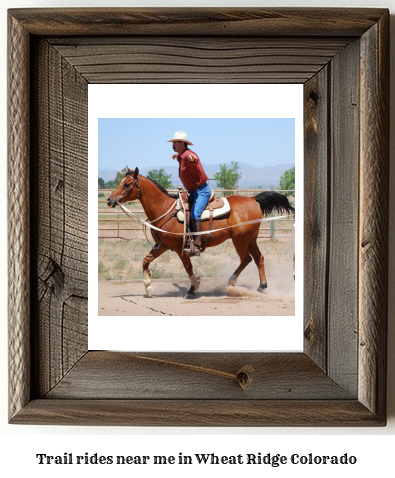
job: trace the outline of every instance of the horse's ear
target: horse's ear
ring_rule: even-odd
[[[136,168],[134,172],[134,178],[137,179],[138,178],[139,170],[136,166]]]
[[[127,171],[127,175],[132,174],[132,170],[130,170],[130,169],[126,164]]]

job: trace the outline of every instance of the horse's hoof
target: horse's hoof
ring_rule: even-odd
[[[147,297],[150,298],[153,296],[153,292],[154,288],[153,286],[150,286],[146,287],[146,289]]]
[[[267,284],[265,281],[263,284],[262,282],[257,290],[258,292],[262,292],[267,288]]]
[[[195,291],[196,290],[194,285],[191,285],[190,289],[188,291],[184,297],[184,299],[194,299],[196,298]]]
[[[228,283],[229,286],[234,286],[236,284],[237,280],[238,277],[235,275],[233,275],[229,278]]]

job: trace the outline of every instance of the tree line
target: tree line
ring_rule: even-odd
[[[218,189],[233,190],[238,189],[238,181],[242,176],[239,171],[240,167],[238,163],[232,161],[228,167],[226,164],[220,164],[220,171],[214,174],[214,180],[216,181]],[[163,168],[159,169],[153,169],[148,172],[147,177],[155,181],[166,189],[175,189],[172,183],[170,174],[167,174]],[[295,167],[293,167],[284,172],[280,179],[279,190],[295,190]],[[118,187],[127,172],[127,168],[126,167],[116,174],[116,178],[112,181],[105,182],[103,178],[98,178],[98,189],[114,189]],[[286,195],[290,195],[290,193],[285,193]]]

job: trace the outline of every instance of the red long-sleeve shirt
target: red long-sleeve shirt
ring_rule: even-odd
[[[195,190],[207,182],[208,178],[204,170],[200,160],[197,154],[187,148],[183,153],[178,155],[177,160],[179,164],[179,175],[182,182],[185,188],[189,191]],[[189,155],[193,154],[198,158],[193,162],[189,161]]]

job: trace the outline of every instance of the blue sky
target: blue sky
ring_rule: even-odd
[[[120,170],[127,165],[131,168],[152,166],[161,167],[174,165],[172,158],[173,150],[167,140],[172,139],[175,131],[183,131],[188,134],[188,138],[194,145],[190,148],[196,152],[204,164],[216,164],[234,161],[244,162],[256,167],[260,167],[295,162],[295,120],[291,118],[198,118],[169,118],[143,118],[98,118],[98,169],[108,168]]]

